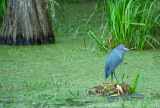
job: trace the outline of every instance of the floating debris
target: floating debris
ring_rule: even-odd
[[[91,88],[88,89],[90,90],[86,91],[90,94],[99,95],[106,96],[115,95],[115,96],[123,94],[128,94],[131,89],[130,85],[128,84],[123,84],[125,83],[120,84],[106,83],[104,82],[100,85],[95,86]]]
[[[144,99],[144,95],[140,94],[121,94],[123,95],[116,96],[112,96],[112,95],[107,97],[108,100],[123,99],[128,99],[126,100],[135,99]]]
[[[123,83],[121,84],[116,84],[103,82],[102,84],[94,86],[94,87],[88,89],[87,93],[90,94],[102,96],[107,96],[107,99],[110,100],[123,98],[128,99],[132,99],[134,98],[139,99],[143,99],[144,97],[144,95],[138,94],[129,94],[130,90],[131,90],[131,86],[128,84]]]

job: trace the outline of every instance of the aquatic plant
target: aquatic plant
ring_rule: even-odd
[[[109,47],[116,46],[123,43],[124,44],[131,48],[139,49],[140,50],[148,48],[152,48],[154,49],[158,47],[160,45],[159,40],[160,40],[159,35],[160,24],[159,20],[160,14],[159,15],[160,7],[156,5],[160,4],[159,0],[150,1],[152,0],[143,1],[131,0],[130,1],[126,0],[106,0],[108,1],[104,1],[104,7],[97,9],[96,11],[91,14],[86,23],[86,26],[84,30],[84,45],[86,48],[86,39],[87,27],[90,20],[95,16],[98,11],[104,9],[102,17],[103,17],[106,12],[108,17],[107,21],[105,25],[101,27],[102,33],[101,39],[98,40],[102,40],[104,36],[108,37],[108,41],[106,46]],[[103,33],[106,29],[108,30],[107,35]]]
[[[138,80],[141,74],[140,72],[138,75],[137,73],[137,76],[134,82],[133,86],[132,86],[130,91],[129,94],[133,94],[134,93],[137,86]]]
[[[145,1],[129,0],[131,1],[125,0],[118,0],[114,1],[110,0],[107,0],[106,4],[106,8],[108,17],[108,26],[111,33],[109,37],[110,37],[110,41],[109,44],[112,45],[117,45],[122,43],[132,48],[136,47],[141,50],[144,48],[150,48],[149,46],[151,46],[153,48],[159,45],[158,38],[159,33],[160,33],[158,29],[160,28],[160,24],[158,21],[160,8],[157,6],[156,5],[160,3],[156,0],[153,1],[149,0]]]
[[[94,34],[92,31],[89,31],[90,36],[95,39],[96,43],[97,41],[97,44],[101,46],[105,52],[108,52],[109,51],[98,39]]]

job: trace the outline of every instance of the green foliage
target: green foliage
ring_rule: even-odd
[[[89,31],[89,35],[93,38],[94,38],[98,45],[100,45],[100,47],[102,47],[105,52],[106,52],[110,51],[104,46],[103,45],[97,38],[93,33],[92,31]]]
[[[90,20],[92,20],[90,19],[94,17],[99,10],[100,9],[97,10],[89,16],[88,20],[86,22],[84,29],[84,46],[86,49],[86,39],[87,27],[89,23]]]
[[[131,48],[136,47],[141,50],[144,48],[148,48],[148,44],[152,47],[154,47],[151,42],[157,43],[158,47],[160,44],[158,43],[159,39],[158,36],[160,32],[159,31],[160,27],[158,19],[159,19],[160,13],[159,15],[160,7],[158,6],[157,6],[160,2],[157,0],[152,1],[150,0],[145,1],[129,0],[118,0],[114,1],[110,0],[107,0],[106,4],[106,8],[108,17],[108,25],[110,32],[111,30],[111,34],[109,37],[113,38],[111,39],[109,44],[114,45],[118,45],[122,43],[130,47]]]
[[[137,86],[138,80],[141,74],[140,72],[138,75],[137,73],[137,76],[134,82],[133,86],[132,86],[130,91],[129,94],[133,94]]]
[[[8,3],[8,0],[1,0],[0,3],[0,29],[1,27],[3,22],[4,16],[5,15]]]
[[[103,2],[105,6],[100,8],[96,9],[96,11],[91,14],[86,23],[86,26],[84,30],[84,45],[86,48],[86,39],[87,27],[90,20],[95,17],[97,13],[101,10],[103,10],[102,19],[102,23],[103,21],[104,23],[103,18],[106,14],[107,12],[107,17],[108,17],[105,25],[105,27],[103,23],[102,24],[100,29],[102,34],[100,40],[105,40],[107,39],[103,39],[105,34],[104,33],[105,29],[109,30],[107,33],[107,37],[109,41],[106,46],[116,46],[123,43],[124,44],[131,48],[139,49],[140,50],[148,48],[152,48],[154,49],[159,47],[160,45],[159,40],[160,42],[159,34],[160,36],[160,30],[159,32],[160,26],[160,20],[159,22],[160,16],[160,12],[159,14],[160,8],[160,2],[157,0],[148,0],[144,2],[145,1],[139,0],[141,1],[135,0],[107,0]],[[104,10],[105,7],[105,12]]]
[[[115,94],[115,92],[111,90],[110,93],[110,94],[114,95],[112,94]]]

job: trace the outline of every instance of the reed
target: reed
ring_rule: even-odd
[[[150,48],[150,47],[154,48],[160,45],[158,36],[160,32],[159,33],[160,24],[158,21],[160,8],[157,6],[156,5],[160,3],[159,1],[155,0],[154,1],[148,0],[144,2],[145,1],[139,0],[141,1],[135,0],[107,0],[106,5],[107,14],[109,19],[107,23],[110,31],[111,32],[109,37],[111,38],[110,43],[109,43],[112,47],[112,45],[116,45],[116,46],[122,43],[126,45],[131,48],[137,47],[140,51],[141,50],[145,48]]]
[[[86,29],[88,24],[93,16],[95,16],[98,11],[104,9],[102,10],[106,9],[103,11],[102,20],[106,11],[108,19],[102,30],[102,34],[101,38],[102,39],[96,38],[100,40],[104,40],[105,35],[109,40],[106,46],[110,46],[110,48],[114,46],[116,46],[120,44],[125,44],[127,47],[141,50],[144,49],[148,49],[152,48],[154,49],[159,47],[160,45],[160,36],[159,38],[160,33],[159,28],[160,30],[160,21],[159,23],[160,16],[160,12],[159,14],[160,8],[160,1],[156,0],[149,0],[145,1],[141,0],[108,0],[104,1],[104,7],[101,7],[91,14],[86,23],[86,26],[84,30],[84,45],[86,48],[86,35],[88,31]],[[107,29],[109,31],[106,36],[103,32]]]

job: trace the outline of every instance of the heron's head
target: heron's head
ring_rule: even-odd
[[[123,51],[132,51],[124,46],[126,45],[120,44],[122,45],[117,46],[116,49]]]

